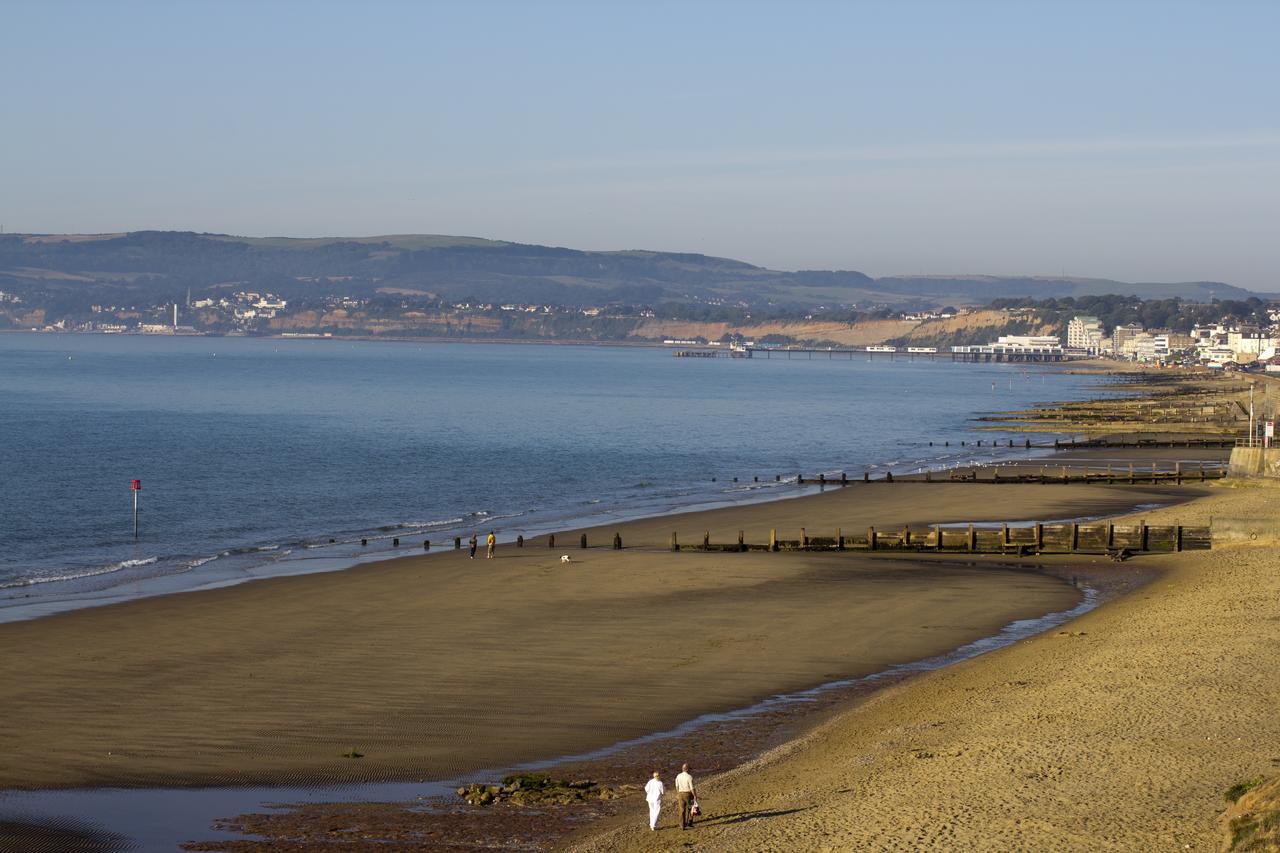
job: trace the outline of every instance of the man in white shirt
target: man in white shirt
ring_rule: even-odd
[[[675,784],[680,812],[681,826],[682,831],[693,825],[691,810],[693,804],[697,798],[693,778],[689,772],[689,765],[683,763],[681,773],[677,775]]]
[[[661,799],[665,792],[665,787],[660,778],[659,772],[655,771],[652,777],[645,786],[646,799],[649,806],[649,815],[650,829],[655,831],[661,805]]]

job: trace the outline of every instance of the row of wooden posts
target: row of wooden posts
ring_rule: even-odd
[[[612,545],[613,550],[621,550],[623,546],[620,533],[614,533]],[[585,549],[589,547],[586,533],[581,533],[579,540],[579,547]],[[556,548],[556,535],[553,533],[548,535],[547,548]],[[525,539],[523,535],[518,535],[515,542],[516,548],[523,548],[525,544]],[[462,549],[462,537],[453,537],[454,549]],[[424,550],[430,550],[430,540],[424,540]],[[398,538],[394,543],[398,545]]]
[[[746,543],[743,531],[739,531],[736,543],[712,543],[708,531],[694,550],[732,552],[759,551],[802,551],[891,550],[956,551],[984,553],[1103,553],[1122,549],[1135,552],[1197,550],[1211,548],[1210,528],[1204,527],[1164,526],[1066,523],[1058,524],[1037,524],[1015,528],[1003,523],[999,528],[982,528],[972,524],[960,526],[935,524],[922,533],[906,527],[886,533],[869,526],[865,537],[846,537],[839,528],[834,537],[810,537],[802,527],[799,539],[780,539],[772,528],[768,544]],[[672,552],[682,550],[677,533],[673,532],[669,541]]]
[[[669,548],[676,553],[686,547],[703,552],[898,550],[936,551],[959,551],[973,553],[1106,553],[1123,549],[1132,552],[1202,550],[1211,548],[1210,527],[1164,526],[1068,523],[1050,524],[1038,523],[1022,527],[980,527],[971,523],[964,526],[933,524],[922,533],[907,526],[889,532],[879,531],[873,526],[868,527],[865,537],[846,537],[839,527],[834,537],[812,537],[801,527],[799,539],[782,539],[771,529],[768,543],[747,543],[744,531],[739,530],[736,543],[711,543],[710,532],[704,532],[701,542],[693,546],[681,546],[677,532],[671,534]],[[614,532],[612,550],[621,550],[623,545],[620,533]],[[582,550],[589,547],[587,533],[580,533],[578,545]],[[556,548],[556,535],[547,536],[547,548]],[[515,541],[516,548],[524,548],[525,538],[520,534]],[[453,537],[454,549],[462,549],[462,537]],[[430,550],[430,540],[423,540],[424,550]]]
[[[1081,472],[1073,473],[1069,466],[1061,466],[1060,473],[1053,473],[1043,465],[1038,471],[1026,471],[1026,466],[1011,466],[1015,473],[1002,475],[999,465],[992,468],[990,477],[979,477],[979,469],[972,469],[962,472],[947,472],[946,476],[934,476],[938,472],[926,471],[923,476],[906,479],[901,476],[896,480],[892,472],[886,472],[882,479],[873,480],[869,472],[864,472],[862,482],[867,483],[921,482],[930,483],[961,482],[991,484],[1039,483],[1044,484],[1143,484],[1172,483],[1180,485],[1185,481],[1204,481],[1226,477],[1226,470],[1221,468],[1206,468],[1201,462],[1196,469],[1185,471],[1179,461],[1172,470],[1161,471],[1154,462],[1149,472],[1138,470],[1130,463],[1126,470],[1116,471],[1110,464],[1104,472],[1091,473],[1087,467]],[[842,472],[838,479],[829,479],[822,473],[817,478],[797,476],[798,484],[847,486],[850,482],[846,473]]]

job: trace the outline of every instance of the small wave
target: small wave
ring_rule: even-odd
[[[48,583],[81,579],[114,573],[129,568],[153,564],[158,561],[159,557],[148,557],[150,558],[124,560],[107,566],[59,575],[35,577],[0,584],[0,589],[24,587]]]
[[[400,530],[427,529],[463,523],[466,519],[463,517],[457,517],[448,519],[425,521],[409,521],[385,525],[378,527],[377,530],[385,532]]]
[[[218,559],[218,555],[213,555],[192,560],[187,563],[187,568],[192,569],[197,568],[203,565]]]

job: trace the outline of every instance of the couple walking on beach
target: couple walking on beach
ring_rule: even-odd
[[[487,549],[486,558],[493,558],[496,546],[496,539],[495,532],[491,530],[488,535],[486,541]],[[469,543],[469,556],[471,560],[475,558],[478,542],[477,537],[474,533],[470,536]]]
[[[675,782],[677,801],[680,811],[681,831],[693,826],[693,817],[701,813],[697,801],[696,788],[688,764],[683,764],[681,771],[677,776]],[[654,771],[653,775],[644,788],[649,808],[649,822],[651,830],[656,831],[662,798],[665,793],[665,786],[661,780],[659,771]]]

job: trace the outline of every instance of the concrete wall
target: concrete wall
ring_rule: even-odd
[[[1229,465],[1229,477],[1273,477],[1280,478],[1280,447],[1265,448],[1257,447],[1238,447],[1232,449]]]
[[[1212,518],[1211,523],[1211,534],[1214,547],[1233,544],[1245,544],[1275,546],[1280,544],[1280,524],[1277,519],[1255,518],[1244,519],[1236,518]]]

